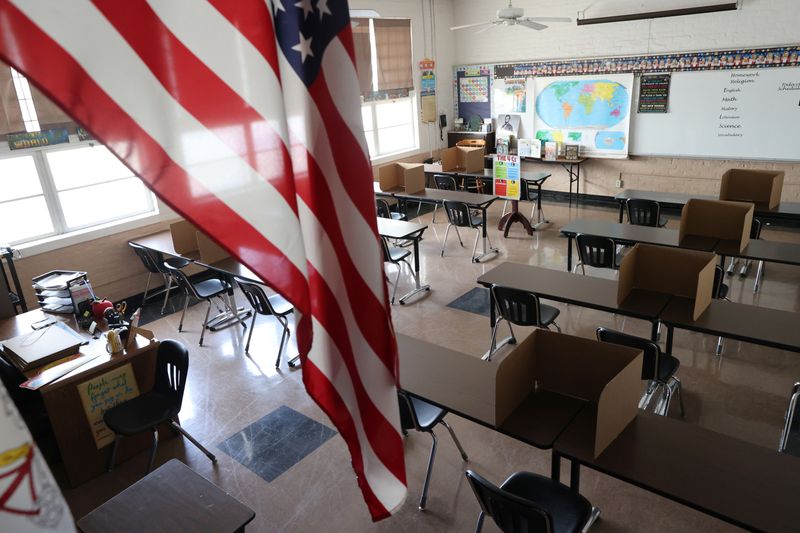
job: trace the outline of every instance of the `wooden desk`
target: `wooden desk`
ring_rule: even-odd
[[[617,303],[617,295],[618,285],[616,281],[575,274],[529,265],[505,262],[479,277],[477,282],[487,288],[495,284],[535,293],[541,298],[618,314],[651,322],[654,339],[660,313],[668,303],[670,296],[662,293],[636,290],[621,304]],[[494,299],[490,294],[490,326],[494,326],[495,316]]]
[[[710,305],[697,320],[693,320],[692,315],[693,302],[683,298],[673,297],[661,313],[660,318],[667,328],[666,353],[672,353],[673,335],[674,328],[684,329],[716,336],[720,336],[789,351],[800,352],[800,314],[796,313],[721,300],[712,300]]]
[[[592,452],[591,407],[581,412],[555,442],[554,453],[572,461],[572,490],[579,491],[579,468],[583,465],[746,529],[775,532],[796,532],[800,523],[800,507],[796,502],[800,487],[800,459],[736,439],[678,420],[642,412],[596,459]],[[560,478],[556,469],[554,479]]]
[[[561,234],[568,237],[567,270],[572,271],[573,241],[578,234],[583,234],[610,238],[618,244],[631,245],[642,243],[672,247],[679,247],[703,251],[713,251],[719,239],[694,236],[690,236],[679,244],[679,232],[676,230],[619,223],[603,220],[577,219],[560,229]]]
[[[82,354],[102,354],[93,360],[39,389],[45,405],[70,483],[76,486],[105,472],[108,465],[110,445],[98,450],[78,392],[77,385],[128,363],[132,366],[140,393],[148,392],[153,386],[158,341],[137,336],[134,346],[121,354],[109,355],[105,349],[106,341],[104,337],[94,340],[85,332],[79,331],[91,343],[80,348]],[[46,314],[39,310],[34,310],[0,322],[0,339],[6,339],[31,331],[31,324],[48,316],[72,326],[75,320],[70,316]],[[118,460],[123,461],[150,447],[151,437],[148,433],[123,439],[118,450]],[[174,433],[170,430],[161,432],[162,438],[169,438]]]
[[[77,526],[83,533],[105,533],[111,531],[122,533],[147,531],[151,533],[205,533],[243,532],[245,527],[256,516],[254,511],[176,459],[172,459],[109,500],[79,520]]]
[[[657,201],[663,206],[679,209],[690,199],[694,198],[708,200],[718,200],[717,196],[683,194],[679,193],[648,191],[631,189],[626,189],[613,197],[619,202],[619,223],[623,221],[626,199],[644,199]],[[800,202],[782,202],[773,209],[768,209],[765,205],[755,204],[754,216],[794,222],[800,221]]]
[[[426,292],[430,291],[430,285],[421,285],[419,273],[420,269],[419,256],[419,242],[427,226],[419,223],[405,221],[388,219],[378,217],[377,222],[378,232],[381,237],[398,240],[410,240],[413,244],[414,267],[415,277],[415,288],[411,291],[404,295],[399,300],[400,304],[404,305],[409,298],[421,292]]]

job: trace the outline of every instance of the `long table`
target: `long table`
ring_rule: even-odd
[[[481,233],[482,239],[482,253],[472,260],[477,263],[486,256],[499,253],[499,249],[488,246],[488,219],[487,212],[488,208],[498,197],[494,195],[481,194],[462,191],[452,191],[428,188],[415,193],[409,193],[400,188],[383,191],[377,182],[374,182],[374,193],[379,196],[391,197],[400,201],[403,205],[409,200],[437,205],[442,204],[446,201],[459,202],[466,204],[469,208],[478,209],[482,212],[483,222]]]
[[[663,206],[680,209],[690,199],[718,200],[718,197],[706,195],[693,195],[687,194],[626,189],[613,197],[619,204],[619,222],[623,221],[625,210],[625,205],[628,199],[643,199],[656,201]],[[755,204],[754,217],[766,217],[794,222],[800,221],[800,202],[782,202],[772,210],[761,204]]]

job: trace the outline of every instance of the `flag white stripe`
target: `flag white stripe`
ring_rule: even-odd
[[[335,344],[321,325],[314,318],[313,322],[314,342],[308,356],[312,363],[317,366],[332,384],[341,398],[350,408],[349,412],[354,423],[363,462],[364,474],[368,483],[376,497],[389,512],[393,512],[404,502],[406,494],[406,486],[392,474],[375,454],[363,429],[363,422],[358,411],[352,407],[358,404],[348,372],[342,372],[340,367],[343,363],[334,366],[333,361],[340,361],[341,357]]]
[[[372,402],[385,419],[398,428],[400,423],[395,391],[393,387],[395,381],[389,370],[364,338],[353,311],[343,276],[336,259],[336,253],[333,245],[324,232],[319,220],[303,201],[299,200],[298,210],[306,241],[320,244],[308,250],[308,261],[320,274],[335,297],[344,321],[347,325],[347,334],[352,350],[358,361],[356,368],[359,379]],[[311,230],[316,234],[310,235]]]
[[[285,109],[287,113],[287,122],[290,133],[296,137],[314,159],[324,175],[335,204],[329,208],[336,217],[342,233],[347,243],[347,250],[358,272],[376,298],[385,305],[382,270],[374,267],[382,262],[378,249],[375,245],[375,235],[356,207],[346,190],[337,171],[330,143],[328,137],[320,132],[325,131],[325,126],[315,102],[284,56],[279,53],[279,57]],[[297,175],[306,172],[308,168],[300,168],[301,161],[293,158],[294,170]]]
[[[325,81],[332,99],[338,109],[339,113],[358,142],[365,157],[369,160],[369,154],[365,138],[359,99],[352,96],[360,93],[356,69],[340,39],[336,37],[328,46],[322,59],[322,66],[323,72],[333,74],[325,76]]]
[[[300,231],[298,218],[278,191],[174,100],[158,80],[102,14],[88,0],[77,0],[67,3],[56,0],[43,0],[35,2],[12,0],[15,6],[63,47],[86,71],[91,78],[145,131],[162,147],[172,160],[269,240],[302,272],[306,273],[303,244],[297,237]]]
[[[169,30],[217,76],[266,120],[288,149],[288,137],[286,129],[284,109],[280,98],[275,98],[282,90],[277,76],[263,55],[223,16],[205,0],[148,0],[149,4]]]

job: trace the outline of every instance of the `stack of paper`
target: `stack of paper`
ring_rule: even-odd
[[[85,342],[83,338],[63,323],[57,322],[51,326],[2,341],[3,350],[7,359],[22,372],[38,367],[78,351],[79,346]]]

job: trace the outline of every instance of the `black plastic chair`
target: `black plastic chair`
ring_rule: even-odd
[[[490,360],[494,352],[498,349],[496,337],[499,324],[503,319],[509,323],[510,336],[507,342],[515,344],[516,340],[511,325],[540,327],[547,328],[552,324],[561,333],[561,329],[555,321],[561,311],[554,307],[540,303],[538,296],[527,291],[494,285],[491,289],[497,311],[497,318],[494,324],[489,352],[484,356],[485,360]]]
[[[249,353],[249,348],[257,315],[274,316],[282,328],[282,332],[275,367],[279,367],[284,344],[289,342],[290,330],[287,317],[294,312],[293,305],[279,294],[267,296],[262,287],[258,284],[237,278],[236,281],[245,297],[253,308],[253,317],[245,348],[245,353]],[[294,367],[299,355],[288,361],[289,367]]]
[[[660,401],[656,405],[654,413],[660,415],[667,416],[672,398],[677,393],[679,401],[681,416],[685,416],[681,382],[675,375],[680,366],[680,360],[670,354],[663,353],[658,344],[647,339],[600,327],[596,331],[596,336],[599,341],[626,346],[643,351],[642,380],[647,380],[647,386],[639,404],[640,409],[646,410],[655,394],[659,389],[663,389]]]
[[[472,214],[466,204],[459,202],[444,201],[444,208],[449,221],[442,244],[441,255],[443,257],[450,228],[454,226],[461,246],[463,245],[458,228],[462,227],[476,229],[477,231],[472,253],[472,262],[477,262],[475,256],[478,242],[482,234],[482,227],[484,223],[483,217]]]
[[[435,174],[433,178],[437,189],[442,190],[457,191],[458,189],[456,181],[454,177],[449,175]],[[432,217],[432,223],[435,223],[436,214],[439,206],[438,202],[434,205],[434,209]]]
[[[629,223],[635,225],[655,227],[663,227],[667,224],[668,219],[660,215],[660,204],[656,201],[652,200],[631,198],[627,200],[626,204]]]
[[[600,510],[592,506],[586,498],[562,484],[547,477],[530,472],[518,472],[513,474],[498,487],[472,470],[467,470],[466,476],[481,508],[475,531],[480,533],[487,514],[504,533],[573,533],[587,531],[599,516]]]
[[[391,211],[390,207],[387,201],[383,199],[376,199],[377,216],[383,218],[395,220],[405,220],[406,216],[401,213],[397,212]]]
[[[394,304],[396,293],[398,286],[403,264],[407,266],[415,280],[417,279],[417,274],[408,261],[408,257],[412,255],[411,251],[405,248],[390,246],[385,238],[381,237],[382,246],[384,258],[384,262],[390,263],[397,266],[397,274],[393,286],[391,297],[391,304]]]
[[[788,453],[792,455],[800,457],[800,439],[797,437],[800,432],[797,421],[798,420],[797,413],[800,396],[800,382],[796,382],[793,386],[784,419],[784,425],[777,450],[782,453]]]
[[[729,286],[724,283],[724,272],[721,266],[717,265],[715,268],[715,273],[712,291],[712,298],[717,299],[729,300],[728,299]],[[715,352],[717,356],[721,356],[724,349],[724,338],[719,336]]]
[[[157,251],[143,247],[135,243],[129,242],[128,244],[133,250],[141,261],[148,272],[147,280],[142,300],[142,305],[145,305],[148,295],[152,274],[160,274],[164,280],[164,288],[155,295],[164,291],[165,295],[160,314],[164,314],[165,309],[170,293],[173,288],[179,288],[170,272],[163,266],[165,261],[163,254]],[[176,268],[183,268],[189,264],[190,260],[180,257],[171,257],[165,260]]]
[[[573,269],[573,273],[577,272],[577,268],[580,266],[585,276],[585,266],[617,270],[619,267],[619,260],[615,243],[612,239],[604,237],[590,235],[578,234],[576,237],[576,245],[578,250],[579,260]]]
[[[184,345],[174,340],[163,340],[158,348],[154,385],[152,390],[122,403],[106,411],[103,418],[106,426],[116,434],[108,467],[109,473],[114,468],[118,445],[122,436],[133,436],[148,430],[152,430],[152,443],[147,470],[148,474],[152,470],[158,443],[158,433],[157,426],[167,422],[173,430],[183,435],[207,456],[215,464],[217,458],[181,427],[176,418],[181,409],[188,371],[189,359],[188,351]]]
[[[468,457],[450,425],[445,422],[444,418],[448,412],[425,401],[398,390],[398,400],[400,411],[401,425],[404,435],[408,429],[412,429],[430,434],[433,441],[421,497],[419,504],[419,509],[424,510],[426,506],[429,485],[438,442],[433,429],[437,424],[441,424],[447,429],[460,453],[463,460],[468,462]]]
[[[208,305],[201,331],[199,345],[202,346],[204,337],[205,330],[209,327],[209,316],[212,303],[212,299],[217,298],[222,304],[222,308],[218,307],[221,312],[224,307],[232,316],[237,319],[245,330],[247,325],[240,319],[236,310],[231,308],[225,298],[225,294],[232,294],[232,288],[230,284],[223,280],[216,278],[207,279],[194,284],[180,269],[172,266],[165,262],[164,264],[169,270],[176,281],[184,289],[186,296],[184,306],[179,325],[178,332],[182,331],[183,322],[190,297],[208,302]]]
[[[761,232],[763,225],[761,221],[754,218],[751,225],[750,240],[756,240],[760,239]],[[754,284],[753,293],[758,292],[763,275],[764,267],[764,261],[760,260],[758,263],[756,278]],[[751,260],[746,258],[739,272],[739,277],[746,277],[750,268]],[[726,271],[728,275],[732,275],[738,262],[738,258],[731,258]]]

